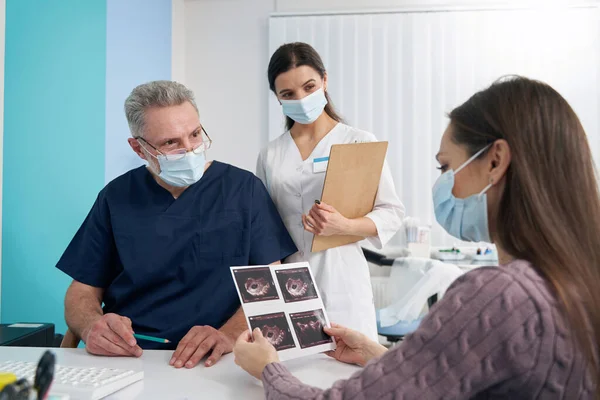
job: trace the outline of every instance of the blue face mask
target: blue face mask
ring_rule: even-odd
[[[467,166],[481,154],[491,146],[488,145],[475,154],[455,171],[450,169],[440,176],[433,187],[433,194],[434,210],[437,222],[451,235],[464,241],[477,242],[491,242],[488,226],[487,201],[486,193],[492,185],[491,183],[482,190],[479,194],[473,195],[463,199],[457,198],[451,193],[454,185],[454,176]]]
[[[322,87],[309,95],[299,100],[280,100],[284,114],[296,122],[303,124],[310,124],[317,120],[320,115],[322,114],[325,107],[328,103]]]
[[[159,163],[160,169],[159,177],[171,186],[180,187],[190,186],[200,180],[204,173],[206,162],[205,154],[204,152],[197,154],[190,151],[185,154],[185,156],[178,160],[169,160],[163,155],[159,155],[156,157]]]

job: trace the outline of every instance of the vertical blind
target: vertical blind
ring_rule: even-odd
[[[516,74],[545,81],[558,90],[569,102],[579,116],[588,135],[595,159],[600,158],[600,12],[596,6],[555,9],[522,9],[403,12],[282,16],[275,15],[270,18],[269,47],[271,55],[281,44],[296,41],[307,42],[315,47],[322,57],[328,72],[328,89],[334,104],[350,125],[372,132],[381,140],[389,141],[388,159],[399,195],[407,208],[407,215],[418,217],[422,223],[432,225],[432,245],[451,245],[458,242],[447,235],[435,221],[431,196],[431,187],[439,175],[434,157],[448,122],[446,114],[478,90],[484,88],[503,75]],[[273,94],[269,96],[269,135],[272,140],[284,131],[281,109]]]

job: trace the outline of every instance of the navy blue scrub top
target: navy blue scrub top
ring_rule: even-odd
[[[90,212],[56,266],[77,281],[91,286],[104,288],[104,312],[130,317],[135,333],[170,339],[172,343],[167,345],[138,340],[140,347],[148,349],[172,349],[194,325],[209,325],[218,329],[231,317],[241,305],[229,270],[229,266],[264,265],[284,259],[297,250],[262,182],[249,172],[215,161],[206,171],[201,180],[189,187],[176,199],[156,182],[146,167],[137,168],[115,179],[101,191]]]

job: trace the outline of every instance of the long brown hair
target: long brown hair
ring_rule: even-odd
[[[598,344],[600,340],[600,199],[594,164],[585,132],[577,116],[565,99],[548,84],[521,77],[502,78],[488,88],[476,94],[449,114],[454,142],[466,146],[470,155],[499,139],[507,140],[511,151],[511,164],[507,171],[505,187],[493,225],[497,227],[491,238],[513,257],[528,261],[542,273],[555,291],[578,347],[589,358],[595,382],[598,382]]]
[[[295,42],[281,45],[271,57],[268,68],[268,78],[270,90],[276,94],[275,81],[279,75],[297,67],[306,65],[314,69],[320,76],[323,80],[326,72],[323,61],[318,53],[313,47],[308,44],[300,42]],[[338,122],[343,122],[342,118],[335,109],[328,93],[325,92],[327,103],[324,110],[331,118]],[[286,116],[286,130],[291,129],[295,121]]]

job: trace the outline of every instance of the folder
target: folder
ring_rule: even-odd
[[[374,205],[389,142],[370,142],[333,145],[331,148],[321,201],[332,206],[345,217],[351,219],[363,217],[373,210]],[[317,252],[344,245],[357,242],[364,239],[363,237],[342,235],[335,235],[331,236],[315,236],[312,245],[312,252]]]

